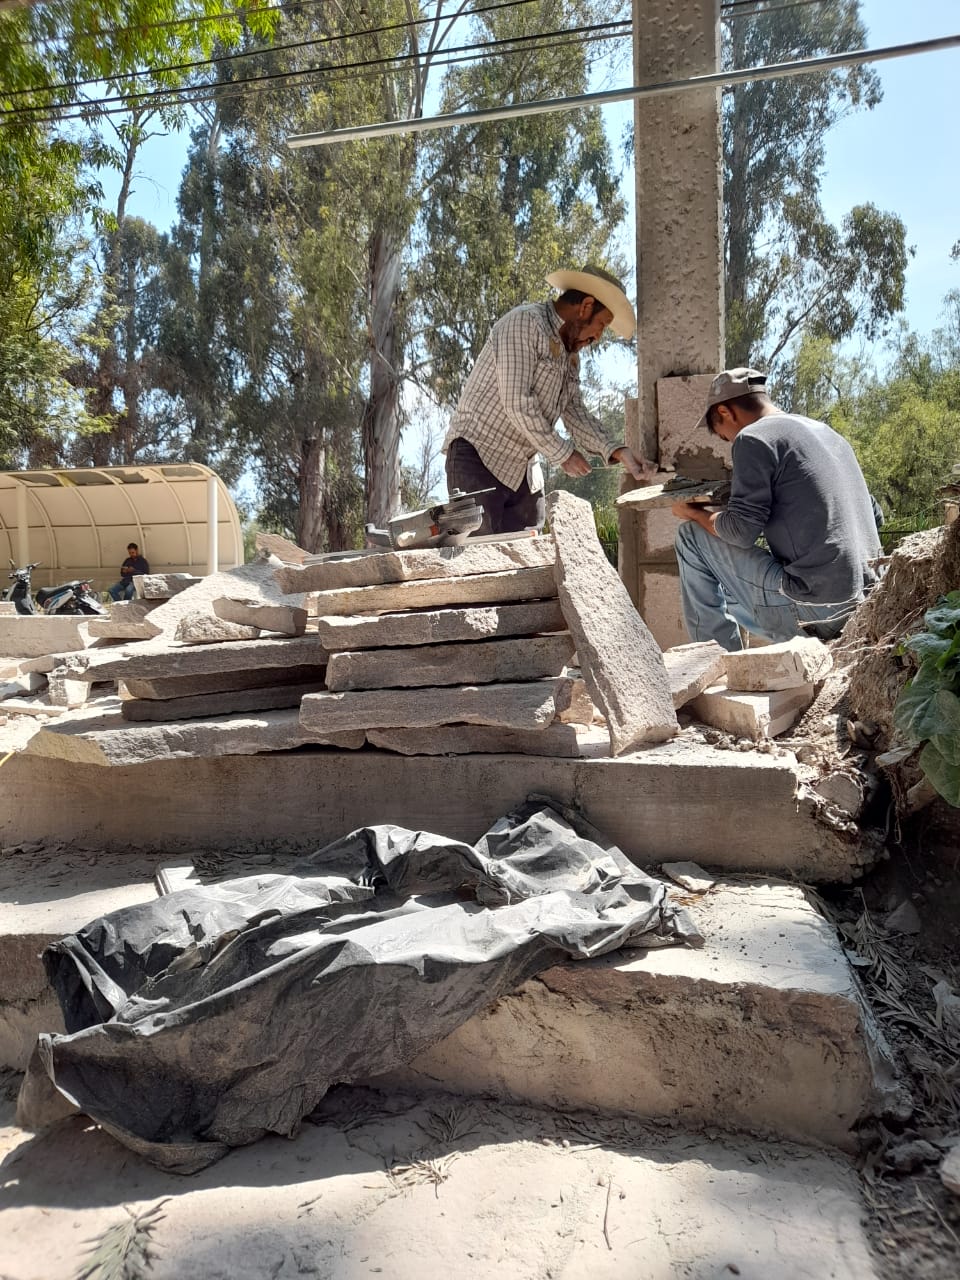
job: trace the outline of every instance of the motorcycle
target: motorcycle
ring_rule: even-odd
[[[5,593],[5,598],[14,604],[18,614],[28,615],[41,614],[50,616],[57,615],[106,615],[108,611],[94,592],[90,581],[74,580],[55,587],[38,588],[35,599],[31,587],[31,574],[42,562],[30,563],[21,568],[17,568],[14,561],[10,560],[11,571],[8,576],[15,584]]]

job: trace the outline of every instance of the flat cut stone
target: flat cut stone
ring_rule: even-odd
[[[0,655],[15,658],[34,658],[54,653],[83,650],[90,644],[86,616],[15,615],[11,617],[0,617]]]
[[[796,688],[754,693],[733,692],[721,685],[710,688],[696,697],[689,705],[691,713],[701,722],[734,735],[757,741],[775,737],[789,729],[813,701],[816,688],[811,684]]]
[[[396,728],[412,729],[459,723],[489,725],[505,728],[536,730],[550,724],[569,704],[575,682],[571,677],[561,677],[524,683],[407,690],[386,690],[308,694],[302,700],[300,714],[304,725],[315,732],[325,734],[353,729]]]
[[[156,721],[179,720],[201,717],[239,714],[250,711],[298,707],[304,694],[318,692],[324,688],[323,681],[311,683],[287,684],[227,691],[160,700],[131,698],[122,701],[122,719],[129,721]]]
[[[139,598],[150,601],[165,601],[201,582],[201,577],[189,574],[146,574],[144,575],[134,575],[133,579]]]
[[[307,609],[277,604],[267,604],[256,601],[227,597],[221,597],[213,601],[213,610],[217,617],[231,623],[256,628],[262,631],[274,632],[289,636],[299,636],[305,633],[307,618]]]
[[[255,545],[257,550],[274,556],[284,564],[302,565],[308,553],[290,540],[280,535],[273,533],[258,531],[255,537]]]
[[[461,545],[376,553],[306,564],[302,569],[280,568],[275,572],[281,589],[287,592],[319,592],[402,582],[503,572],[523,568],[551,567],[556,556],[552,537],[535,536],[494,542],[467,542]]]
[[[558,600],[549,600],[484,607],[403,613],[387,613],[375,616],[318,617],[317,633],[326,648],[331,651],[461,642],[565,631],[566,625]]]
[[[218,572],[201,578],[187,590],[166,601],[151,613],[150,621],[172,638],[182,617],[189,613],[200,612],[213,616],[213,601],[222,597],[240,597],[265,603],[278,603],[299,608],[305,606],[302,596],[284,596],[278,587],[273,574],[279,563],[276,559],[263,558],[228,571]]]
[[[367,742],[372,746],[406,755],[515,754],[575,758],[581,754],[580,736],[572,724],[553,723],[540,730],[514,730],[481,725],[437,726],[425,729],[370,729],[366,731]]]
[[[161,639],[122,649],[107,649],[65,656],[59,666],[67,676],[91,681],[167,678],[207,675],[220,672],[244,672],[262,668],[283,668],[302,665],[319,666],[326,664],[327,652],[317,636],[308,634],[302,637],[288,638],[270,637],[246,641],[228,641],[214,646],[184,646]]]
[[[57,726],[57,732],[47,728],[32,737],[27,750],[30,755],[77,763],[119,767],[181,757],[212,757],[288,751],[306,745],[329,745],[345,750],[359,749],[364,743],[364,733],[338,733],[322,739],[301,724],[297,710],[266,710],[256,714],[227,715],[211,719],[178,723],[132,724],[123,719],[117,709],[73,718]]]
[[[326,666],[295,665],[288,669],[276,667],[260,668],[248,671],[237,670],[211,673],[206,675],[160,678],[149,680],[130,679],[122,682],[121,692],[132,698],[145,699],[175,699],[240,690],[260,689],[270,686],[309,684],[321,685],[325,679]]]
[[[333,653],[328,662],[326,681],[329,691],[400,688],[516,682],[560,675],[573,653],[573,642],[567,631],[555,635],[460,644],[435,645]]]
[[[612,754],[619,755],[640,745],[665,741],[676,734],[678,728],[668,677],[659,647],[635,609],[624,586],[600,546],[590,503],[558,490],[547,497],[547,513],[557,548],[557,580],[561,605],[575,642],[580,668],[592,699],[607,720]]]
[[[34,693],[48,685],[47,678],[43,673],[36,671],[31,671],[20,673],[18,672],[15,677],[0,684],[0,701],[10,698],[15,698]]]
[[[186,615],[178,622],[174,639],[186,644],[217,644],[225,641],[258,639],[260,635],[260,629],[254,626],[243,625],[198,611]]]
[[[823,680],[834,666],[830,649],[818,639],[811,637],[799,637],[786,642],[763,646],[725,655],[726,684],[729,689],[744,692],[777,690],[796,688]]]
[[[717,683],[724,675],[726,653],[716,641],[707,641],[678,646],[663,651],[663,660],[667,671],[674,708],[679,709],[705,689]]]
[[[468,577],[451,577],[326,591],[318,593],[315,609],[321,617],[370,613],[400,612],[410,609],[438,609],[473,604],[497,604],[502,602],[552,598],[558,595],[553,568],[549,566],[473,575]]]
[[[90,636],[97,639],[144,640],[152,638],[160,634],[160,628],[150,622],[148,616],[157,606],[157,602],[141,600],[113,603],[108,617],[91,617],[88,623],[88,631]]]
[[[696,893],[705,893],[715,886],[716,881],[708,875],[695,861],[682,861],[680,862],[664,862],[661,866],[662,872],[680,886]]]

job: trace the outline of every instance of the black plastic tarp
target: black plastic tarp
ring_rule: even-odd
[[[645,875],[573,814],[536,799],[496,823],[474,847],[432,834],[385,826],[360,829],[300,862],[288,875],[265,874],[186,890],[102,917],[47,949],[43,960],[62,1007],[68,1034],[41,1036],[21,1097],[34,1098],[44,1074],[64,1097],[132,1148],[162,1167],[188,1173],[269,1132],[289,1135],[335,1083],[366,1080],[406,1064],[502,995],[563,958],[587,959],[619,948],[702,942],[687,914],[668,901],[663,883]]]

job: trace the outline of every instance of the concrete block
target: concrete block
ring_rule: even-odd
[[[367,741],[371,746],[408,755],[513,754],[577,758],[581,751],[581,736],[573,724],[553,723],[540,730],[514,730],[481,725],[438,726],[425,729],[371,729],[366,731]]]
[[[371,613],[400,612],[409,609],[440,609],[473,604],[493,605],[503,602],[554,598],[558,594],[552,566],[471,575],[467,577],[450,577],[318,592],[316,610],[321,617]]]
[[[579,665],[593,701],[603,714],[609,728],[612,754],[617,755],[646,743],[663,741],[676,734],[677,726],[666,670],[657,644],[636,611],[621,581],[607,559],[596,536],[593,512],[588,503],[560,490],[547,497],[547,512],[557,549],[557,580],[561,606],[576,644]]]
[[[285,567],[277,570],[277,581],[283,590],[289,592],[319,592],[402,582],[503,572],[521,568],[551,567],[554,563],[555,553],[552,537],[535,536],[495,542],[476,542],[469,540],[462,545],[398,551],[366,552],[355,557],[306,563],[301,570]]]
[[[650,510],[636,508],[634,512],[636,521],[636,541],[638,557],[642,563],[649,562],[675,564],[675,554],[674,547],[678,521],[669,509],[658,508]]]
[[[746,692],[788,689],[816,683],[824,679],[833,667],[833,659],[830,649],[818,639],[811,637],[799,637],[788,641],[764,646],[726,655],[725,669],[728,689]]]
[[[112,604],[108,617],[91,618],[88,623],[89,636],[96,639],[135,640],[147,640],[160,634],[160,628],[150,622],[148,616],[157,606],[157,602],[144,600],[136,600]]]
[[[703,413],[707,395],[713,376],[708,373],[658,379],[656,385],[660,467],[676,469],[679,473],[694,479],[721,478],[731,470],[731,445],[696,425]]]
[[[714,641],[690,643],[664,650],[663,659],[667,671],[674,707],[679,709],[704,690],[722,679],[725,669],[725,651]]]
[[[466,644],[448,644],[335,653],[330,656],[326,674],[327,687],[331,691],[401,688],[516,682],[560,675],[573,653],[573,641],[568,631],[554,635],[516,639],[504,639]]]
[[[229,641],[213,646],[182,646],[162,638],[121,649],[106,649],[65,656],[58,668],[58,674],[90,681],[173,678],[203,676],[223,672],[245,672],[260,669],[326,665],[327,652],[317,636],[308,634],[302,637],[284,638],[267,637],[255,640]]]
[[[267,710],[257,713],[226,715],[201,721],[186,721],[181,723],[129,724],[116,709],[59,722],[55,731],[48,727],[31,738],[28,749],[31,756],[78,764],[119,767],[146,764],[183,757],[202,758],[290,751],[305,745],[329,745],[351,752],[364,744],[363,732],[337,733],[321,738],[300,724],[297,710]],[[198,830],[194,847],[203,846],[206,840]],[[169,806],[173,792],[158,796]],[[184,796],[176,795],[177,806]]]
[[[217,644],[227,641],[254,640],[260,637],[260,629],[254,626],[237,624],[197,610],[181,617],[175,630],[175,639],[185,644]]]
[[[391,1074],[389,1082],[568,1109],[597,1108],[638,1116],[679,1120],[684,1126],[764,1130],[784,1138],[856,1149],[855,1125],[869,1112],[874,1083],[861,1006],[851,970],[833,931],[795,886],[783,884],[725,884],[686,904],[707,942],[702,950],[673,947],[616,954],[596,960],[565,964],[544,972],[463,1025],[447,1039],[420,1055],[406,1071]]]
[[[323,684],[326,666],[294,665],[287,669],[277,667],[259,668],[249,671],[235,671],[215,672],[205,675],[150,679],[146,680],[131,679],[121,682],[121,696],[140,699],[180,699],[232,691],[258,689],[283,685]]]
[[[638,611],[660,647],[664,651],[689,643],[689,638],[683,617],[676,564],[670,566],[640,566],[638,588]]]
[[[304,726],[319,734],[355,729],[392,728],[412,729],[459,723],[489,725],[505,728],[535,730],[547,726],[569,705],[575,682],[572,678],[562,677],[522,683],[408,690],[385,690],[308,694],[302,700],[300,714]]]
[[[563,631],[567,628],[557,599],[539,601],[484,607],[363,616],[321,617],[317,618],[317,635],[329,651],[461,642]]]
[[[305,633],[307,619],[306,609],[276,604],[265,604],[257,601],[226,597],[221,597],[213,601],[213,611],[217,617],[231,623],[288,636],[299,636]]]
[[[214,716],[235,715],[248,712],[297,707],[305,694],[322,691],[326,687],[322,680],[313,682],[303,682],[239,689],[158,700],[154,699],[126,698],[121,705],[121,717],[127,721],[172,721]]]
[[[160,574],[134,575],[133,581],[139,598],[150,601],[165,601],[201,582],[200,576],[182,573],[177,574]]]
[[[688,706],[691,713],[701,722],[731,734],[756,741],[775,737],[791,728],[813,701],[816,691],[812,684],[790,689],[751,693],[732,692],[723,685],[716,685],[697,696]]]
[[[32,658],[59,652],[77,651],[85,649],[89,643],[86,618],[82,616],[15,615],[11,617],[0,618],[0,655],[15,658]]]

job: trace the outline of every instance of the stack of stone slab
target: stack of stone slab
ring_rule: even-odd
[[[833,660],[829,648],[818,639],[809,637],[726,654],[724,658],[724,678],[705,690],[690,703],[690,711],[701,722],[738,736],[759,741],[775,737],[789,730],[814,700],[817,685],[832,670]]]

